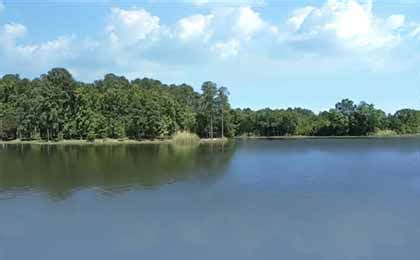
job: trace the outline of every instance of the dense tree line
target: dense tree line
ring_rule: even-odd
[[[230,109],[227,89],[212,82],[205,82],[202,86],[202,94],[198,93],[189,85],[165,85],[159,81],[145,78],[131,81],[113,74],[108,74],[102,79],[90,84],[75,81],[70,73],[66,69],[56,68],[34,80],[22,79],[17,75],[5,75],[0,81],[0,139],[9,140],[18,138],[27,140],[38,139],[51,140],[72,139],[118,138],[145,139],[164,138],[182,130],[194,132],[203,137],[233,136],[234,132],[229,115]]]
[[[149,139],[169,137],[178,131],[189,131],[197,134],[201,137],[208,138],[225,136],[230,137],[242,135],[274,136],[293,135],[332,136],[359,135],[368,135],[383,130],[391,130],[399,134],[414,134],[420,132],[420,111],[408,109],[401,110],[392,115],[386,113],[370,104],[363,102],[357,105],[352,101],[345,98],[332,109],[316,114],[309,110],[300,108],[278,109],[265,109],[254,111],[250,109],[232,109],[229,103],[229,93],[226,87],[219,87],[214,83],[209,81],[202,84],[201,91],[197,93],[190,85],[167,85],[155,80],[146,78],[131,80],[109,73],[102,79],[90,84],[76,81],[66,69],[56,68],[34,80],[22,79],[17,75],[5,75],[0,80],[0,139],[7,140],[17,139],[28,140],[40,139],[47,140],[111,138]]]
[[[279,109],[265,109],[254,111],[247,109],[238,109],[234,110],[234,117],[237,125],[236,132],[237,135],[276,136],[291,135],[320,136],[363,136],[385,132],[397,134],[415,134],[420,133],[420,111],[409,109],[400,110],[393,114],[387,114],[373,105],[365,102],[361,102],[357,105],[352,101],[348,99],[344,99],[328,111],[324,111],[318,114],[306,109],[299,108]]]

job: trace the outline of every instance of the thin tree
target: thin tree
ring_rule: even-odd
[[[224,138],[224,115],[226,108],[226,107],[228,104],[228,95],[231,93],[229,93],[227,88],[223,86],[219,88],[217,94],[217,100],[220,108],[221,116],[221,137]]]
[[[215,98],[217,94],[217,85],[214,83],[209,81],[202,84],[202,110],[207,118],[209,119],[210,123],[209,135],[213,140],[213,125],[215,105]]]

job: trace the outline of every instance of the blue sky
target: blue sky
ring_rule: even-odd
[[[388,112],[407,107],[420,109],[420,2],[399,0],[387,1],[327,0],[323,1],[217,0],[181,0],[177,2],[160,0],[125,1],[63,0],[48,1],[32,0],[0,0],[0,75],[18,73],[25,77],[36,77],[54,67],[67,67],[78,80],[91,81],[111,72],[133,78],[152,77],[167,83],[188,83],[199,89],[202,82],[210,80],[229,88],[233,107],[265,108],[304,107],[318,111],[327,109],[343,98],[371,102]]]

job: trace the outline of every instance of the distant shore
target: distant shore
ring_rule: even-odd
[[[125,145],[156,144],[171,144],[173,140],[169,139],[142,140],[121,139],[123,140],[107,138],[105,139],[95,139],[94,141],[80,140],[76,139],[55,141],[35,140],[20,140],[0,141],[0,145],[11,144],[11,145],[16,144],[44,145],[122,145],[127,144]],[[223,143],[229,140],[226,138],[215,138],[211,139],[200,139],[200,143]]]
[[[357,136],[240,136],[235,138],[238,139],[255,139],[274,140],[284,140],[305,139],[371,139],[392,138],[408,138],[419,137],[420,139],[420,134],[413,134],[409,135],[379,135]]]

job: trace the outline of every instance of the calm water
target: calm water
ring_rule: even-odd
[[[210,259],[360,260],[370,259],[387,260],[420,260],[420,139],[336,139],[332,140],[298,140],[276,141],[260,140],[238,141],[224,145],[204,145],[194,149],[177,148],[169,145],[57,147],[45,146],[0,146],[0,260],[18,259],[63,260],[86,259],[176,259],[183,260]]]

